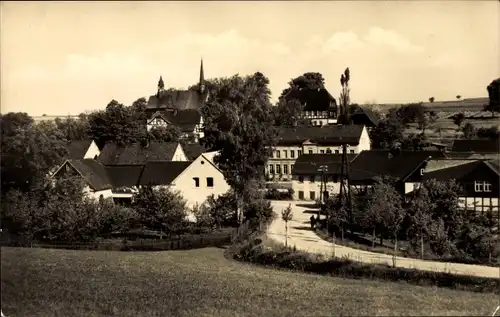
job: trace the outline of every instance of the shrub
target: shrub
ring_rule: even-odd
[[[270,188],[265,190],[265,199],[274,200],[292,200],[293,198],[294,190],[290,188],[285,192],[279,190],[275,188]]]
[[[269,201],[267,201],[261,198],[257,198],[246,205],[243,212],[246,219],[250,221],[252,227],[261,225],[266,226],[268,225],[275,219],[276,215]]]

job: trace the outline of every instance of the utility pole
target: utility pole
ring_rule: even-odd
[[[320,187],[320,208],[318,211],[318,221],[320,218],[320,214],[324,209],[325,198],[324,197],[324,193],[326,190],[326,183],[324,180],[324,173],[328,171],[328,166],[326,165],[322,165],[320,166],[319,166],[318,170],[321,174]]]

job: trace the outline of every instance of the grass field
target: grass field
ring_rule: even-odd
[[[402,283],[385,283],[366,280],[352,280],[304,274],[258,267],[224,258],[222,249],[210,248],[186,251],[179,251],[131,253],[55,250],[41,249],[1,248],[1,288],[2,310],[7,317],[34,316],[146,316],[312,316],[377,315],[491,315],[500,300],[491,294],[470,293],[445,289],[412,286]]]

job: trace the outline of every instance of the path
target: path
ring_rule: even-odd
[[[333,253],[333,243],[324,240],[316,235],[310,228],[311,207],[307,207],[301,206],[310,203],[304,202],[276,201],[270,201],[278,217],[269,227],[267,233],[268,237],[280,243],[285,243],[285,224],[281,217],[281,211],[291,203],[293,214],[293,220],[288,223],[288,245],[294,246],[299,250],[322,254],[330,257]],[[500,278],[500,268],[477,265],[431,261],[400,257],[396,257],[396,266],[406,268],[416,268],[421,270],[436,271],[443,271],[454,274],[458,274],[480,276],[494,278]],[[335,257],[347,257],[352,260],[367,263],[373,263],[393,265],[393,256],[389,255],[360,250],[338,245],[335,245]]]

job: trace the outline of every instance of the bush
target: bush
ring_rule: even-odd
[[[391,281],[405,281],[419,285],[430,285],[479,292],[486,292],[500,294],[500,280],[496,279],[480,277],[457,275],[441,272],[420,271],[415,269],[396,268],[386,265],[372,265],[364,264],[345,259],[335,259],[325,260],[322,256],[297,251],[289,247],[270,245],[252,236],[250,239],[228,249],[228,254],[237,260],[268,266],[276,267],[320,274],[337,276],[345,278],[367,278]]]
[[[294,190],[290,188],[285,192],[279,190],[275,188],[269,188],[271,189],[266,189],[265,194],[265,199],[274,200],[292,200],[293,198]]]
[[[216,198],[213,194],[207,198],[207,200],[201,205],[197,205],[193,207],[193,214],[196,216],[197,222],[200,226],[214,227],[220,230],[224,226],[235,226],[237,223],[237,204],[233,193],[229,192]]]
[[[251,224],[252,229],[257,226],[262,226],[260,225],[266,226],[270,224],[277,216],[274,211],[269,201],[267,201],[261,198],[257,198],[249,203],[245,206],[243,211],[245,219],[247,219]]]

